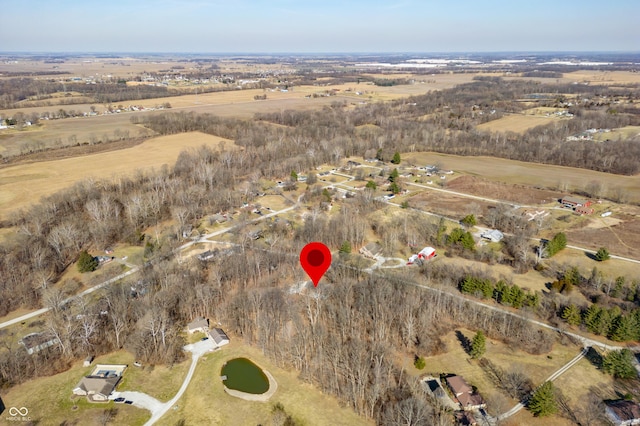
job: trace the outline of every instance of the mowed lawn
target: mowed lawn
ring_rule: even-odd
[[[111,424],[130,425],[141,425],[150,418],[150,412],[126,404],[104,403],[90,403],[84,398],[72,399],[72,391],[81,378],[91,372],[97,363],[108,364],[128,364],[117,390],[132,390],[145,392],[163,401],[170,399],[178,390],[186,374],[190,361],[185,361],[170,368],[162,366],[155,367],[145,366],[141,368],[133,366],[134,357],[125,350],[97,357],[91,367],[83,367],[81,361],[77,361],[68,371],[53,376],[39,378],[3,391],[2,399],[6,407],[26,407],[32,420],[40,425],[61,425],[65,420],[71,424],[92,425],[99,425],[106,409],[117,408],[117,413]]]
[[[185,425],[244,425],[271,424],[271,411],[274,403],[280,402],[284,407],[286,412],[304,425],[372,425],[373,421],[367,420],[357,415],[349,408],[341,407],[337,399],[321,392],[315,387],[298,379],[297,372],[277,367],[256,348],[232,340],[230,344],[215,352],[206,355],[200,360],[193,379],[182,398],[177,403],[177,409],[169,411],[157,424],[173,426],[183,419]],[[224,362],[237,357],[246,357],[271,373],[277,382],[278,386],[276,393],[268,402],[255,402],[242,400],[228,395],[224,392],[220,374]]]
[[[216,149],[221,141],[225,142],[224,148],[228,150],[235,147],[232,141],[198,132],[187,133],[153,138],[133,147],[116,151],[88,155],[79,157],[12,166],[0,169],[0,217],[6,217],[10,211],[25,207],[39,200],[44,196],[50,195],[79,181],[90,178],[99,179],[106,179],[129,174],[137,170],[148,170],[161,167],[164,163],[172,167],[180,152],[186,149],[207,145]]]
[[[416,376],[429,375],[437,377],[440,373],[462,375],[469,384],[477,387],[478,391],[484,398],[488,405],[488,410],[492,415],[501,414],[516,405],[518,401],[509,397],[496,388],[477,361],[471,360],[469,356],[464,350],[454,331],[442,337],[446,348],[444,353],[434,356],[425,357],[426,367],[422,370],[417,370],[412,364],[412,360],[407,358],[402,360],[409,373]],[[487,339],[486,352],[483,356],[499,367],[507,371],[519,371],[525,374],[536,385],[541,384],[550,375],[574,357],[579,354],[580,348],[576,346],[564,346],[556,343],[550,353],[539,355],[531,355],[519,350],[512,349],[500,341]],[[535,418],[526,410],[522,410],[518,415],[503,424],[522,425],[567,425],[572,424],[557,416],[544,418],[542,422]],[[466,329],[458,329],[464,336],[471,340],[476,333]],[[573,389],[574,384],[566,387],[566,394]],[[565,375],[572,375],[575,371],[569,370]],[[594,367],[590,368],[599,374]],[[590,369],[589,365],[582,368]]]

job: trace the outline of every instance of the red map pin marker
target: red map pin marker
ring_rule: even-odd
[[[332,258],[331,253],[328,247],[322,243],[318,242],[311,242],[302,249],[300,253],[300,261],[301,265],[312,281],[315,287],[317,287],[318,282],[330,266]]]

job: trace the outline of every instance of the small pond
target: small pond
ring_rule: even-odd
[[[227,388],[251,394],[264,394],[269,388],[269,380],[263,371],[256,365],[246,358],[237,358],[228,361],[222,368],[221,375],[226,377],[224,384]]]

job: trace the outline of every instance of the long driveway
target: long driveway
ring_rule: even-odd
[[[588,347],[584,347],[582,351],[575,357],[559,369],[550,376],[544,381],[554,381],[561,375],[567,371],[573,366],[579,362],[587,353],[589,349]],[[523,408],[524,408],[524,405],[535,391],[534,389],[531,393],[524,401],[517,404],[512,408],[508,411],[496,417],[499,421],[507,418],[515,414]]]
[[[192,362],[180,388],[173,398],[167,402],[163,403],[145,393],[134,391],[113,392],[110,396],[111,400],[118,398],[124,398],[133,402],[133,405],[139,408],[145,409],[150,411],[152,415],[150,419],[145,423],[145,426],[151,426],[170,410],[183,395],[192,379],[200,357],[216,348],[211,338],[207,340],[201,341],[185,346],[184,350],[192,353]]]

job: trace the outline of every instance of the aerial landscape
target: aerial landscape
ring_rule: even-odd
[[[172,0],[104,3],[30,0],[14,4],[0,29],[0,354],[0,423],[17,425],[403,425],[580,426],[640,424],[640,27],[640,4],[631,1],[513,4],[496,0],[445,4],[433,1],[333,2]]]

